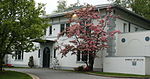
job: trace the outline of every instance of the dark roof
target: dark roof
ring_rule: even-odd
[[[147,19],[133,12],[122,7],[118,5],[114,4],[104,4],[100,5],[96,5],[96,8],[100,9],[104,9],[108,7],[109,6],[113,7],[111,8],[116,8],[124,11],[130,14],[143,20],[150,23],[150,20]],[[66,13],[73,12],[71,11],[65,11],[67,12],[58,13],[47,15],[46,17],[52,18],[64,16]]]
[[[32,42],[45,43],[53,43],[57,41],[50,40],[38,39],[33,39]]]

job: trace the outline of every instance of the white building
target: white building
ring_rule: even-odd
[[[102,71],[102,69],[106,72],[128,73],[133,74],[143,74],[141,75],[149,74],[150,76],[150,61],[147,60],[150,60],[149,55],[150,57],[150,31],[145,31],[150,29],[150,21],[145,19],[142,17],[130,11],[119,6],[113,5],[111,5],[113,9],[113,14],[119,16],[117,15],[121,16],[119,18],[111,19],[111,26],[114,26],[114,28],[107,30],[119,30],[123,33],[116,35],[116,39],[110,40],[108,43],[109,46],[112,46],[105,51],[101,51],[104,53],[100,53],[99,52],[99,56],[103,56],[100,54],[104,54],[104,57],[100,57],[95,59],[94,69],[98,71]],[[35,40],[35,46],[38,47],[38,50],[29,53],[21,52],[16,53],[18,54],[12,55],[8,55],[8,58],[7,63],[11,64],[15,66],[20,66],[27,67],[28,65],[30,55],[31,56],[33,56],[36,67],[43,67],[52,68],[53,66],[53,61],[56,56],[59,61],[59,68],[66,69],[72,69],[79,66],[84,65],[84,63],[80,60],[76,60],[78,59],[76,55],[67,54],[67,57],[61,58],[61,53],[60,55],[58,50],[57,52],[54,47],[56,43],[57,35],[68,26],[67,21],[68,19],[64,17],[66,12],[62,13],[60,13],[47,16],[45,17],[50,18],[51,18],[50,24],[52,24],[52,26],[51,26],[46,29],[46,33],[44,37],[43,35],[43,40]],[[110,5],[97,5],[97,10],[98,8],[100,12],[104,14],[106,13],[106,8]],[[68,40],[59,40],[59,42],[68,42]]]

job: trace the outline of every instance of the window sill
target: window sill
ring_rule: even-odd
[[[85,63],[82,61],[76,61],[76,63]]]
[[[23,61],[23,59],[17,60],[19,59],[15,59],[15,61]]]

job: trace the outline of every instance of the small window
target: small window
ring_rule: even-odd
[[[83,52],[82,55],[82,61],[87,61],[88,57],[88,53],[87,52]]]
[[[67,23],[66,26],[66,28],[70,27],[70,23]]]
[[[131,32],[131,26],[130,21],[128,25],[129,27],[128,32]]]
[[[16,51],[15,54],[15,60],[23,60],[23,51]]]
[[[150,39],[148,36],[146,38],[145,36],[145,41],[149,41]]]
[[[65,28],[65,24],[61,24],[60,27],[60,32],[63,32]]]
[[[136,28],[135,26],[135,32],[139,31],[138,30],[137,26]]]
[[[122,38],[121,41],[123,43],[126,41],[125,38]]]
[[[56,58],[56,49],[54,49],[54,58]]]
[[[124,33],[128,32],[127,24],[125,23],[123,23],[123,31]]]
[[[38,51],[38,58],[40,58],[40,48]]]
[[[50,26],[49,29],[49,35],[53,34],[52,33],[52,26]]]
[[[86,52],[82,52],[82,54],[79,50],[77,53],[77,61],[88,61],[88,53]]]
[[[77,54],[77,61],[80,61],[80,51],[78,51]]]

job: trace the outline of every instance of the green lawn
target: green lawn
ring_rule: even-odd
[[[146,77],[150,78],[150,75],[142,75],[128,74],[118,73],[114,73],[100,72],[85,72],[85,73],[98,75],[102,76],[106,76],[117,77],[133,77],[144,78],[148,78]]]
[[[97,71],[89,72],[83,72],[71,70],[62,70],[65,71],[73,72],[82,73],[94,75],[101,76],[109,77],[113,77],[126,78],[143,78],[141,79],[146,78],[150,78],[150,75],[140,75],[130,74],[116,73],[102,72],[95,72]]]
[[[20,72],[10,71],[3,71],[5,72],[0,72],[0,79],[33,79],[28,75]]]

